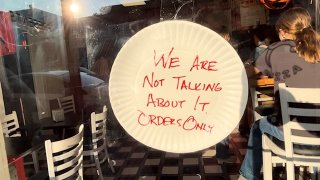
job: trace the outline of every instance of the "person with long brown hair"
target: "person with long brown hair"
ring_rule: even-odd
[[[275,106],[274,113],[255,122],[251,128],[248,141],[248,148],[240,170],[241,175],[239,179],[246,179],[250,180],[261,179],[260,172],[262,165],[262,134],[266,133],[281,141],[285,141],[283,135],[281,128],[282,124],[279,94],[278,91],[278,83],[285,83],[288,87],[307,88],[320,88],[320,42],[319,33],[315,31],[312,27],[310,14],[305,9],[298,7],[294,7],[282,13],[276,23],[276,27],[281,41],[270,45],[264,53],[257,59],[255,67],[257,73],[262,73],[263,75],[273,77],[275,82],[274,90],[275,94]]]

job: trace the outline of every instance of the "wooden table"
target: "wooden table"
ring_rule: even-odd
[[[48,117],[41,119],[40,119],[38,123],[42,130],[43,129],[48,129],[63,128],[67,128],[74,127],[82,123],[82,116],[80,115],[74,114],[70,113],[72,114],[66,114],[64,120],[60,121],[57,122],[52,119],[52,117]]]
[[[255,81],[257,82],[256,85],[257,83],[256,87],[264,88],[265,87],[274,87],[274,80],[273,78],[263,77],[265,78],[260,78]]]
[[[83,123],[83,116],[82,114],[80,115],[73,113],[68,113],[70,114],[66,114],[64,120],[56,122],[57,121],[54,121],[52,117],[48,117],[46,118],[40,119],[38,123],[36,123],[40,128],[42,130],[53,130],[54,134],[58,134],[60,135],[59,139],[64,139],[66,136],[66,129],[74,129],[75,131],[75,127],[76,127],[82,123]]]
[[[257,79],[257,85],[254,90],[259,92],[260,94],[256,95],[258,96],[253,98],[259,98],[258,104],[257,105],[255,109],[260,115],[264,116],[269,113],[266,111],[270,111],[270,109],[273,109],[274,103],[274,79],[272,78],[260,78],[262,79]],[[265,110],[265,114],[264,112]]]

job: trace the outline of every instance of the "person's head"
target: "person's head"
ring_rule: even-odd
[[[256,46],[259,46],[260,44],[264,44],[268,46],[269,45],[277,41],[279,41],[278,37],[276,37],[274,27],[269,25],[264,24],[260,24],[262,25],[259,25],[250,31],[252,34],[253,39]]]
[[[222,36],[225,40],[230,41],[231,38],[230,35],[227,24],[228,23],[228,19],[223,15],[223,11],[210,7],[206,7],[201,9],[200,9],[195,16],[195,22],[204,26],[214,31]]]
[[[226,26],[223,25],[218,28],[214,29],[213,30],[215,31],[227,41],[229,42],[231,38],[230,35],[230,34]]]
[[[276,24],[276,28],[279,33],[279,37],[281,40],[286,39],[290,39],[295,41],[297,53],[307,61],[313,63],[320,62],[320,38],[318,33],[312,28],[311,23],[311,17],[307,10],[303,8],[298,7],[294,7],[282,13],[278,20]]]

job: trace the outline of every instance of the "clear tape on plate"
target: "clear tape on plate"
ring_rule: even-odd
[[[248,85],[246,73],[241,60],[233,47],[218,34],[208,28],[192,22],[177,20],[156,23],[141,30],[128,40],[117,55],[111,71],[109,89],[111,105],[118,121],[131,136],[142,143],[153,148],[169,152],[180,153],[185,153],[199,151],[215,145],[229,135],[239,123],[247,103]]]

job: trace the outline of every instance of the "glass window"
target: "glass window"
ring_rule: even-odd
[[[79,122],[88,123],[91,112],[100,111],[105,104],[108,109],[108,118],[110,122],[108,126],[108,138],[114,142],[125,134],[112,111],[108,93],[108,84],[111,68],[118,53],[123,46],[135,33],[148,26],[159,22],[179,19],[195,22],[207,27],[221,34],[228,34],[227,39],[237,51],[243,61],[254,58],[253,52],[255,45],[252,37],[253,29],[259,25],[267,25],[272,27],[283,10],[295,6],[305,7],[313,17],[313,27],[320,28],[319,0],[310,1],[302,0],[291,1],[288,6],[283,9],[273,10],[269,9],[257,1],[253,0],[217,0],[213,1],[205,0],[123,0],[21,0],[17,1],[7,0],[0,0],[0,77],[3,95],[4,106],[1,111],[7,115],[16,110],[19,124],[23,132],[23,136],[28,136],[28,141],[33,142],[45,135],[52,135],[61,132],[49,128],[45,129],[47,120],[53,118],[52,110],[60,109],[59,97],[74,96],[75,113],[79,116],[75,123]],[[75,129],[69,128],[65,136],[72,135]],[[31,172],[27,177],[36,173]]]

